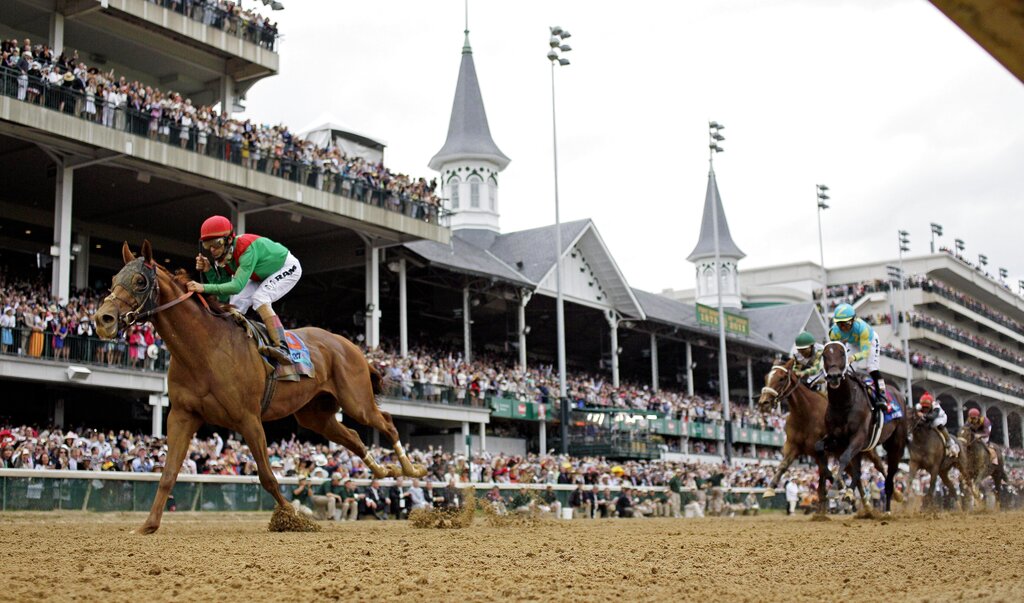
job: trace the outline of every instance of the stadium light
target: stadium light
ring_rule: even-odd
[[[1024,294],[1024,280],[1018,280],[1018,288],[1020,293]]]
[[[1000,267],[998,270],[1000,280],[1005,281],[1005,280],[1008,276],[1008,271],[1006,268]]]
[[[824,293],[827,286],[827,279],[823,255],[823,239],[821,217],[821,212],[828,209],[829,205],[825,202],[831,198],[827,194],[829,187],[819,183],[816,187],[816,191],[819,238],[820,263],[821,267],[822,299],[824,299]]]
[[[939,224],[933,222],[930,223],[931,233],[931,253],[935,253],[935,237],[937,236],[941,237],[943,234],[943,227]]]
[[[718,211],[713,208],[712,215],[716,284],[719,337],[719,384],[725,430],[724,455],[726,463],[732,464],[732,431],[730,407],[728,395],[729,391],[728,382],[725,329],[725,317],[722,299],[722,280]],[[709,164],[713,175],[713,160],[716,153],[720,153],[724,150],[720,144],[726,138],[719,133],[725,127],[716,121],[709,121]]]
[[[957,252],[962,253],[965,249],[965,244],[963,240],[958,238],[956,239],[955,240],[955,247],[957,251]]]
[[[561,67],[568,66],[571,62],[561,54],[571,51],[571,47],[561,41],[570,37],[570,33],[559,26],[551,26],[550,31],[549,49],[547,57],[551,64],[552,135],[553,139],[554,197],[555,206],[556,290],[557,353],[559,382],[559,397],[561,413],[561,451],[564,455],[569,453],[568,432],[569,413],[567,401],[565,331],[564,303],[562,285],[562,244],[560,218],[558,183],[558,168],[555,75],[556,64]],[[545,427],[541,425],[542,440],[546,442]],[[540,453],[545,454],[546,443],[540,446]],[[542,423],[545,417],[541,417]]]
[[[979,254],[978,257],[980,266],[987,266],[988,262],[988,258],[987,255],[983,254]]]
[[[905,363],[905,386],[904,395],[906,400],[912,399],[912,370],[910,362],[909,335],[909,320],[906,319],[908,311],[907,303],[905,274],[903,266],[903,254],[909,251],[909,231],[898,229],[899,253],[898,273],[901,293],[901,308],[905,323],[900,328],[903,335],[903,351]],[[894,325],[899,326],[898,321],[894,320]]]
[[[270,3],[272,10],[277,11],[283,10],[284,6],[281,2],[275,0]]]

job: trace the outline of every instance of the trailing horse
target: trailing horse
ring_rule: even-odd
[[[886,452],[884,511],[889,513],[894,490],[894,478],[906,447],[909,426],[903,416],[884,423],[876,443],[869,442],[873,425],[871,395],[861,377],[854,373],[848,362],[847,349],[843,343],[834,341],[825,345],[822,355],[822,361],[827,383],[828,407],[826,414],[826,436],[817,445],[820,449],[838,454],[840,473],[848,471],[851,464],[859,476],[861,455],[880,443]],[[893,402],[905,410],[905,402],[898,392],[890,391]]]
[[[785,427],[786,440],[783,446],[783,458],[764,495],[773,495],[784,473],[800,455],[815,458],[819,472],[818,488],[819,500],[819,514],[826,511],[826,481],[834,479],[828,469],[827,458],[823,451],[816,450],[815,446],[826,434],[825,416],[828,404],[826,397],[811,389],[792,371],[795,361],[791,358],[783,364],[773,366],[765,378],[765,384],[758,399],[759,409],[762,413],[769,413],[780,400],[787,400],[789,410]],[[852,466],[847,469],[861,498],[865,497],[859,477]],[[883,470],[880,459],[871,451],[868,456],[879,469]]]
[[[962,497],[967,495],[968,483],[964,478],[963,466],[966,461],[965,447],[960,445],[957,457],[950,457],[946,452],[946,447],[939,432],[917,414],[911,421],[911,436],[909,444],[910,461],[908,482],[918,475],[919,470],[926,470],[931,478],[924,502],[924,507],[933,507],[937,482],[940,478],[948,491],[956,497],[958,506],[962,507]],[[955,466],[961,475],[961,494],[957,496],[957,491],[948,473]]]
[[[972,511],[974,506],[981,498],[980,484],[988,477],[992,477],[996,499],[1000,499],[1002,492],[1002,482],[1008,478],[1005,469],[1005,460],[1000,450],[996,447],[992,447],[993,454],[989,452],[989,447],[981,439],[974,436],[969,427],[965,425],[960,432],[961,448],[964,454],[964,463],[961,470],[963,475],[962,481],[969,485],[970,497],[966,491],[964,495],[969,503],[969,507]]]
[[[188,277],[176,277],[154,261],[149,241],[143,243],[141,257],[134,257],[126,242],[121,250],[125,265],[114,278],[112,289],[95,314],[96,330],[102,339],[112,339],[120,330],[140,320],[151,320],[172,354],[167,376],[170,409],[167,421],[167,459],[150,513],[138,532],[148,534],[158,530],[164,506],[174,484],[193,435],[204,421],[239,432],[245,439],[257,465],[260,483],[274,498],[280,508],[290,509],[270,468],[263,422],[294,415],[299,424],[352,451],[379,477],[406,475],[421,477],[426,470],[409,462],[390,415],[378,408],[375,397],[380,391],[380,375],[370,366],[360,349],[347,339],[318,328],[304,328],[293,331],[307,346],[316,376],[277,384],[270,399],[261,404],[269,384],[265,363],[244,330],[222,314],[211,312],[205,299],[198,296],[190,300],[184,284]],[[337,411],[385,434],[391,441],[401,465],[382,467],[370,456],[356,432],[336,421]]]

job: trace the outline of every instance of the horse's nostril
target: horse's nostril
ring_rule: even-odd
[[[99,317],[100,321],[104,324],[109,324],[113,322],[114,321],[114,317],[112,315],[108,314],[104,314]]]

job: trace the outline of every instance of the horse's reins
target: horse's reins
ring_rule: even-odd
[[[144,298],[136,308],[127,312],[121,317],[126,327],[131,326],[160,312],[176,305],[191,297],[195,292],[189,290],[169,302],[157,306],[155,301],[159,299],[159,282],[156,276],[156,267],[143,261],[142,265],[149,273],[144,275],[151,284]],[[219,312],[213,310],[204,296],[200,295],[197,298],[209,314],[222,318],[231,316],[227,313]],[[121,300],[115,296],[112,289],[110,294],[103,301],[111,301],[120,302]],[[123,288],[128,290],[124,283],[116,283]]]

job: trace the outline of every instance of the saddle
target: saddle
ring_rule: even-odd
[[[231,307],[230,314],[234,321],[245,329],[248,337],[253,340],[256,345],[268,375],[268,381],[298,381],[303,377],[315,377],[315,369],[312,363],[305,343],[290,331],[286,331],[286,344],[292,357],[292,365],[279,365],[266,355],[263,350],[274,345],[267,332],[266,327],[262,323],[249,319],[236,309]]]

